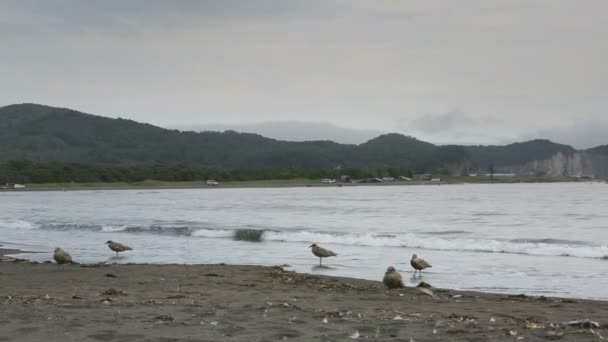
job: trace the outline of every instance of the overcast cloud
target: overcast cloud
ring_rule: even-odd
[[[226,125],[273,121],[297,121],[326,122],[350,128],[399,132],[435,142],[504,143],[531,137],[547,137],[581,147],[608,142],[599,132],[607,131],[608,43],[607,1],[601,0],[514,0],[510,1],[466,0],[461,1],[323,0],[196,1],[118,0],[93,1],[81,0],[0,0],[0,105],[30,102],[68,107],[100,115],[125,117],[164,126],[219,124]]]

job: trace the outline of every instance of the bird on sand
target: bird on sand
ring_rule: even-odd
[[[403,288],[404,286],[401,274],[392,266],[390,266],[385,273],[383,280],[384,285],[389,289],[398,288]]]
[[[111,240],[110,240],[105,243],[106,244],[107,244],[110,249],[115,252],[117,257],[119,252],[123,252],[128,250],[132,250],[132,248],[128,246],[118,242],[115,242]]]
[[[69,253],[65,251],[60,248],[55,248],[53,257],[57,264],[62,264],[73,263],[72,257]]]
[[[410,262],[411,266],[415,269],[414,274],[414,278],[416,274],[416,271],[419,271],[419,276],[421,277],[422,270],[427,268],[431,268],[432,267],[428,262],[421,258],[418,258],[416,254],[413,254]]]
[[[320,267],[322,263],[322,258],[327,257],[333,256],[337,256],[337,254],[330,250],[320,247],[315,243],[314,243],[308,248],[312,248],[312,252],[315,256],[319,257],[319,263]]]

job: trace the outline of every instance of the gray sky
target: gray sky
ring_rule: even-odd
[[[270,121],[294,121],[327,122],[348,128],[399,132],[437,143],[503,143],[535,137],[552,139],[582,147],[608,143],[608,109],[608,0],[463,0],[459,1],[333,0],[228,0],[206,1],[107,0],[101,1],[73,0],[0,0],[0,105],[29,102],[68,107],[100,115],[122,117],[165,126],[213,124],[249,124]]]

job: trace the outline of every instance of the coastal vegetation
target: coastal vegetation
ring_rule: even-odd
[[[362,175],[377,176],[396,173],[377,170],[400,169],[400,175],[405,169],[415,173],[434,173],[451,174],[486,173],[492,164],[498,173],[505,167],[521,165],[539,160],[548,160],[558,153],[568,156],[576,152],[575,148],[545,140],[535,140],[501,146],[434,145],[403,134],[384,134],[359,145],[341,144],[330,141],[293,142],[270,139],[259,135],[232,131],[218,132],[196,132],[172,130],[120,118],[116,119],[82,113],[74,110],[33,104],[20,104],[0,107],[0,162],[31,160],[40,170],[35,177],[58,182],[57,176],[51,176],[59,168],[63,168],[69,180],[134,181],[153,176],[157,179],[185,180],[208,177],[223,179],[255,179],[330,176],[334,169],[337,174],[353,174],[360,171]],[[589,149],[588,153],[608,155],[606,146]]]

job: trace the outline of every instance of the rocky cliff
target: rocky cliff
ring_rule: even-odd
[[[534,176],[569,177],[603,177],[608,176],[608,156],[601,154],[584,151],[578,151],[571,154],[565,154],[561,152],[556,153],[550,159],[537,160],[531,161],[521,165],[505,166],[496,168],[496,173],[510,173],[519,175]]]

